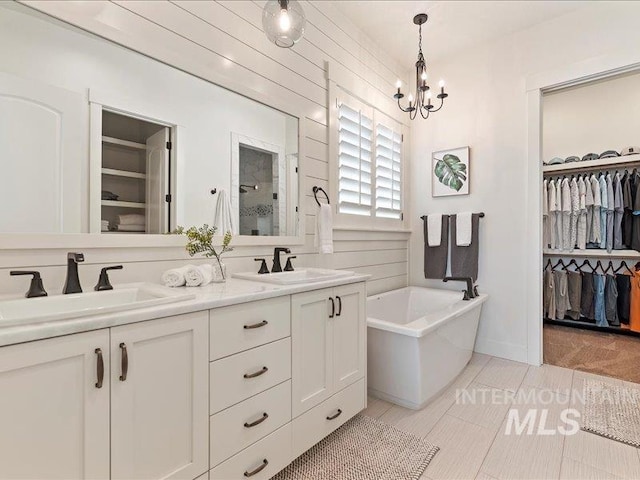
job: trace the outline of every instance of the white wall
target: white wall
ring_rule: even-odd
[[[280,49],[266,40],[261,27],[262,2],[240,1],[210,2],[152,2],[142,1],[106,2],[35,1],[25,3],[80,27],[206,79],[221,79],[251,89],[267,98],[272,98],[292,104],[303,113],[306,136],[303,148],[306,157],[300,159],[305,175],[299,185],[305,195],[301,209],[307,233],[304,245],[294,246],[292,251],[299,256],[295,264],[347,269],[373,275],[367,287],[372,294],[407,285],[408,265],[407,233],[342,230],[334,232],[336,254],[321,256],[315,253],[313,238],[316,206],[311,190],[313,185],[329,188],[329,164],[327,126],[327,60],[340,65],[373,95],[385,97],[393,92],[396,78],[406,80],[405,73],[372,41],[324,2],[302,2],[308,21],[304,39],[292,49]],[[86,262],[79,271],[85,288],[94,284],[100,266],[109,263],[125,263],[125,269],[112,277],[114,281],[156,281],[165,268],[184,262],[188,258],[181,248],[84,248]],[[66,252],[78,239],[70,238],[69,247],[38,250],[0,250],[0,293],[27,291],[27,282],[7,276],[10,268],[36,268],[43,272],[45,284],[51,292],[60,291],[64,279]],[[255,270],[254,256],[271,256],[272,247],[242,247],[231,253],[227,261],[230,271]],[[33,71],[41,71],[42,66],[32,65]]]
[[[640,146],[640,74],[634,73],[550,93],[543,96],[543,159],[557,157],[565,158],[571,155],[582,156],[591,152],[599,154],[607,150],[619,151],[629,146]]]
[[[640,9],[640,2],[594,2],[594,5],[472,49],[430,66],[432,76],[445,78],[450,96],[444,109],[428,121],[414,121],[412,139],[412,191],[422,193],[413,197],[412,237],[410,243],[410,283],[437,286],[440,282],[426,281],[423,276],[423,239],[420,215],[435,212],[484,211],[487,216],[481,220],[479,290],[491,296],[484,307],[476,347],[478,351],[522,361],[527,361],[527,339],[526,306],[528,295],[525,274],[525,257],[529,226],[525,221],[529,180],[527,170],[527,100],[525,82],[528,76],[600,56],[609,57],[640,43],[640,31],[636,25]],[[463,145],[471,146],[471,192],[470,196],[431,198],[430,175],[431,152]],[[594,108],[592,116],[603,114]],[[458,284],[448,288],[461,288]]]

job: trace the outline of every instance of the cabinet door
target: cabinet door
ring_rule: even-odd
[[[208,470],[208,315],[205,311],[191,314],[111,328],[111,372],[112,394],[111,408],[112,456],[112,479],[193,479]]]
[[[334,296],[336,303],[336,316],[332,319],[333,325],[333,359],[334,391],[338,391],[364,377],[366,354],[365,350],[366,342],[365,294],[364,284],[358,283],[334,288]]]
[[[329,299],[332,295],[334,289],[325,289],[292,295],[291,305],[292,327],[292,407],[293,418],[297,416],[328,398],[333,393],[332,332],[332,322],[330,318],[331,308]]]
[[[108,330],[95,331],[0,348],[0,449],[0,479],[32,478],[109,479],[109,334]],[[101,388],[97,388],[99,359],[101,353],[105,375]]]

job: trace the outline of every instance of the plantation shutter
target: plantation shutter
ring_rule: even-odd
[[[338,208],[340,213],[352,214],[366,216],[372,216],[372,166],[373,124],[372,115],[368,115],[360,109],[356,109],[342,103],[339,107],[338,115],[339,119],[338,126],[338,167],[339,171],[338,186]]]
[[[402,134],[397,129],[393,129],[381,123],[376,123],[375,156],[375,216],[383,218],[402,219],[402,200],[401,196],[402,184],[401,160],[402,156]]]

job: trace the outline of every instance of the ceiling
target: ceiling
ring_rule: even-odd
[[[582,8],[596,2],[590,1],[429,1],[378,0],[374,1],[350,0],[334,0],[333,5],[394,58],[403,63],[414,63],[417,55],[418,27],[412,21],[414,15],[422,12],[429,14],[429,20],[423,28],[423,50],[428,62],[445,57],[476,44],[500,37]]]

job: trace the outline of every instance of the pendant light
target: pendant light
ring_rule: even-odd
[[[429,114],[436,112],[442,108],[444,100],[448,95],[444,89],[444,80],[440,80],[439,84],[440,92],[435,97],[440,100],[440,104],[437,109],[432,103],[432,94],[430,86],[427,83],[427,78],[426,63],[422,51],[422,25],[427,22],[428,15],[423,13],[415,16],[413,20],[414,24],[419,25],[419,49],[417,61],[415,64],[416,72],[416,88],[415,95],[409,94],[407,107],[402,107],[400,100],[405,96],[401,91],[401,82],[399,79],[396,85],[397,91],[393,96],[397,101],[398,106],[402,111],[408,113],[411,120],[415,119],[418,111],[424,119],[428,118]]]
[[[263,8],[262,21],[264,32],[269,40],[278,46],[284,48],[290,48],[302,38],[306,21],[303,10],[297,0],[268,0]]]

